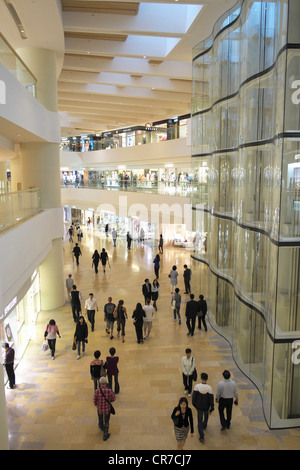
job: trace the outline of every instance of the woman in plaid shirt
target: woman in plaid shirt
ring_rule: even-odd
[[[97,406],[98,418],[98,425],[101,430],[103,430],[103,440],[105,441],[111,436],[108,432],[109,428],[109,423],[111,411],[110,403],[116,400],[115,395],[111,389],[106,387],[106,378],[101,376],[100,381],[100,388],[95,391],[94,396],[94,405]]]

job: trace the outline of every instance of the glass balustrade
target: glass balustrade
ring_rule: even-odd
[[[26,220],[35,215],[41,210],[40,201],[40,190],[36,188],[28,190],[6,193],[0,193],[0,232],[8,229]]]
[[[36,84],[37,80],[27,67],[22,60],[13,49],[6,40],[0,32],[0,61],[4,66],[8,70],[12,73],[19,82],[35,97],[36,88]]]
[[[199,195],[203,194],[207,189],[206,186],[200,183],[190,182],[175,182],[153,181],[111,180],[89,180],[87,181],[81,180],[77,182],[68,181],[61,184],[61,188],[85,188],[92,189],[115,190],[150,193],[165,195],[180,196],[190,197],[192,194]]]

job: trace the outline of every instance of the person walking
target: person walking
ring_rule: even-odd
[[[81,293],[77,290],[77,286],[74,284],[72,288],[71,295],[71,304],[74,322],[77,323],[79,318],[79,315],[81,311],[81,298],[82,300]]]
[[[188,348],[184,351],[186,355],[182,357],[182,370],[183,384],[185,389],[185,393],[191,396],[192,391],[193,377],[194,372],[195,368],[195,361],[194,357],[192,357],[190,348]]]
[[[206,373],[201,373],[201,382],[195,385],[193,392],[192,399],[192,405],[197,409],[198,426],[199,438],[200,442],[204,443],[204,432],[207,427],[209,415],[214,411],[214,398],[212,388],[207,384],[208,376]]]
[[[102,248],[102,250],[100,256],[101,261],[103,270],[103,273],[105,273],[106,265],[107,261],[108,263],[109,258],[107,253],[105,249],[106,248]]]
[[[230,378],[232,376],[228,370],[224,370],[222,374],[224,379],[224,380],[218,383],[216,395],[216,401],[218,404],[218,408],[221,425],[221,431],[223,431],[230,428],[232,415],[232,411],[233,403],[238,406],[238,392],[236,382]],[[226,410],[226,419],[224,413]]]
[[[75,331],[74,338],[77,344],[77,351],[78,353],[77,358],[78,360],[81,356],[81,345],[82,347],[82,357],[85,353],[85,343],[87,343],[88,339],[88,327],[83,316],[80,316]]]
[[[178,274],[176,265],[173,265],[173,266],[169,274],[169,276],[171,284],[171,294],[173,294],[176,287],[178,278]]]
[[[98,250],[96,249],[93,254],[92,257],[92,266],[94,266],[95,272],[96,273],[98,273],[98,267],[100,259],[100,256]]]
[[[192,438],[193,437],[194,431],[193,416],[191,408],[189,408],[188,403],[186,397],[181,397],[178,404],[174,409],[172,413],[171,418],[173,420],[174,428],[175,438],[177,442],[177,450],[183,450],[189,431]]]
[[[119,357],[115,356],[116,352],[116,349],[112,346],[109,350],[110,356],[106,356],[106,363],[107,369],[106,367],[107,372],[108,384],[109,388],[112,389],[112,380],[114,376],[114,391],[115,395],[119,393],[120,389],[118,378],[119,371],[117,365],[119,361]]]
[[[100,360],[101,352],[97,349],[94,353],[94,358],[90,364],[90,369],[91,379],[93,380],[94,384],[94,390],[98,389],[100,379],[101,377],[105,377],[106,373],[105,366],[103,362],[103,360]]]
[[[150,282],[148,278],[146,278],[144,283],[142,287],[142,291],[145,301],[145,305],[146,303],[147,299],[151,299],[151,293],[152,287]]]
[[[144,329],[144,339],[149,339],[150,337],[150,333],[152,329],[152,323],[154,311],[154,307],[150,305],[150,299],[147,299],[146,301],[146,305],[142,307],[146,315],[144,319],[144,325],[143,323]]]
[[[110,339],[113,339],[113,331],[115,319],[114,317],[114,313],[116,306],[112,301],[112,297],[109,297],[107,302],[104,307],[104,320],[106,323],[106,333],[110,335]]]
[[[190,299],[191,300],[186,303],[186,313],[185,311],[186,319],[186,323],[188,330],[188,335],[194,336],[195,324],[198,311],[198,302],[194,300],[194,294],[190,294]]]
[[[73,242],[73,229],[72,225],[71,225],[68,230],[69,236],[69,241],[72,242]]]
[[[175,321],[178,319],[179,326],[181,323],[180,307],[181,305],[181,295],[179,294],[180,290],[179,288],[175,288],[175,293],[172,295],[171,302],[173,310],[174,317],[174,321]]]
[[[201,321],[202,323],[204,328],[207,333],[207,326],[205,318],[207,313],[207,303],[205,299],[204,301],[204,297],[202,294],[199,296],[198,307],[198,314],[197,312],[198,318],[198,328],[201,329]]]
[[[185,290],[184,294],[188,294],[191,293],[190,281],[191,279],[191,270],[185,263],[184,268],[183,278],[184,277]]]
[[[107,238],[108,236],[109,228],[109,224],[106,224],[105,227],[105,232]]]
[[[90,293],[88,299],[86,299],[85,304],[85,310],[87,314],[88,319],[91,324],[91,328],[92,332],[94,331],[95,319],[95,313],[96,309],[98,312],[98,307],[97,302],[93,295],[93,293]]]
[[[8,387],[11,389],[15,388],[15,375],[14,368],[15,352],[14,348],[10,347],[9,343],[5,343],[5,349],[4,364],[6,372],[8,379],[8,383],[9,383]]]
[[[79,264],[79,256],[83,255],[82,254],[81,250],[78,244],[79,243],[75,243],[75,247],[73,248],[73,252],[75,259],[76,257],[76,263],[78,267]]]
[[[47,325],[46,326],[44,334],[44,340],[46,340],[47,338],[48,345],[51,352],[51,357],[53,361],[55,358],[56,336],[57,334],[59,338],[61,338],[58,327],[54,319],[51,319]]]
[[[77,239],[79,243],[80,243],[83,236],[83,234],[81,228],[78,226],[76,230],[77,232]]]
[[[160,234],[159,242],[158,247],[159,253],[162,254],[163,254],[163,246],[164,242],[162,234]]]
[[[115,309],[114,314],[114,316],[117,321],[117,336],[119,339],[120,335],[121,331],[122,343],[125,342],[125,327],[127,316],[127,312],[125,307],[124,306],[124,302],[123,300],[119,300],[118,304]]]
[[[98,424],[99,428],[103,431],[103,440],[106,441],[110,437],[109,430],[110,417],[112,409],[111,408],[111,403],[115,401],[116,398],[114,392],[109,388],[107,386],[106,378],[101,376],[100,381],[100,387],[94,391],[94,404],[97,408],[98,420]]]
[[[67,279],[66,280],[66,286],[68,298],[68,299],[71,303],[71,294],[72,288],[74,284],[74,281],[72,277],[72,274],[69,274]]]
[[[132,237],[131,236],[128,231],[126,237],[127,242],[127,246],[128,250],[131,250]]]
[[[113,246],[116,247],[117,233],[116,229],[114,227],[112,231]]]
[[[157,279],[154,279],[151,288],[151,298],[153,302],[153,306],[157,312],[157,303],[156,303],[158,299],[159,291],[160,288],[159,283]]]
[[[160,261],[160,257],[158,253],[153,261],[154,265],[154,272],[157,279],[159,278]]]
[[[132,317],[134,320],[134,324],[136,332],[137,339],[137,343],[139,344],[143,343],[143,327],[144,319],[146,316],[146,314],[141,304],[142,303],[137,303],[134,311]]]

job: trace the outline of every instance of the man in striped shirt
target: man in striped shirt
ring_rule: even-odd
[[[98,418],[98,425],[101,430],[103,430],[103,440],[105,441],[111,436],[108,432],[109,428],[109,423],[111,411],[110,403],[115,401],[115,394],[111,389],[106,387],[106,378],[101,376],[100,381],[100,387],[95,391],[94,396],[94,405],[97,406]]]

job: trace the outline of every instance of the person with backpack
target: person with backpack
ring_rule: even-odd
[[[111,297],[108,298],[108,303],[105,304],[104,309],[104,320],[106,323],[106,333],[110,335],[110,339],[113,339],[113,331],[115,319],[114,317],[114,313],[116,306],[112,301]]]

